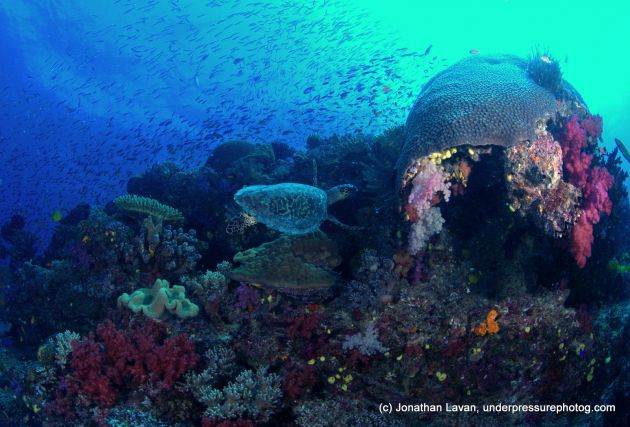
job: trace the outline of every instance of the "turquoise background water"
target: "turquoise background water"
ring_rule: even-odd
[[[627,45],[630,40],[630,6],[624,0],[591,2],[503,0],[425,2],[419,1],[191,1],[167,0],[71,1],[9,1],[0,3],[0,55],[2,59],[0,117],[0,223],[14,213],[23,213],[45,241],[53,224],[52,211],[66,212],[78,202],[103,203],[124,192],[127,178],[160,161],[171,160],[187,168],[202,165],[212,147],[228,139],[241,138],[259,142],[281,140],[299,147],[310,133],[374,133],[403,122],[424,81],[447,66],[474,52],[528,55],[536,48],[549,50],[560,63],[565,77],[580,91],[592,112],[603,115],[605,145],[612,150],[614,136],[630,144],[630,77]]]

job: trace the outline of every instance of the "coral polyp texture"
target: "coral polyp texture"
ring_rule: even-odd
[[[438,74],[425,84],[407,119],[404,144],[397,162],[398,186],[407,184],[406,173],[416,160],[429,154],[447,148],[466,144],[475,146],[491,144],[506,147],[536,137],[535,130],[556,112],[556,99],[550,91],[539,85],[528,75],[527,62],[519,57],[507,55],[484,56],[480,55],[461,60]]]

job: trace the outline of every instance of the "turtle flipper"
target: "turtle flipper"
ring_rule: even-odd
[[[352,226],[342,223],[334,217],[330,215],[329,215],[325,218],[329,221],[344,229],[355,231],[361,230],[365,227],[356,226]]]

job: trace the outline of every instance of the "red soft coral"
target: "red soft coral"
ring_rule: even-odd
[[[312,366],[302,367],[297,367],[296,365],[295,369],[289,371],[285,376],[282,384],[283,394],[287,400],[296,400],[300,398],[317,383],[317,378],[315,370]]]
[[[572,231],[570,251],[580,269],[585,266],[587,260],[591,255],[591,246],[594,239],[593,236],[593,225],[587,220],[585,215],[582,215],[574,226]]]
[[[300,338],[309,339],[316,334],[321,325],[322,316],[318,313],[301,313],[291,319],[287,330],[288,336],[292,338]]]
[[[153,382],[159,382],[161,388],[170,389],[179,378],[187,371],[197,364],[199,358],[195,350],[193,344],[185,333],[172,338],[166,339],[162,345],[155,348],[146,355],[146,366],[151,375]]]
[[[185,334],[166,339],[160,344],[166,332],[164,326],[155,322],[148,322],[144,327],[128,330],[118,330],[112,322],[107,321],[97,326],[97,336],[101,342],[95,341],[94,337],[74,343],[70,359],[71,372],[68,378],[70,397],[82,394],[101,407],[111,407],[116,401],[120,392],[128,387],[149,384],[159,390],[170,389],[185,372],[195,366],[199,358],[193,344]]]
[[[80,342],[73,342],[70,362],[70,366],[73,372],[68,382],[69,394],[74,395],[79,393],[83,394],[89,399],[102,407],[111,407],[117,400],[118,394],[109,377],[103,372],[104,358],[101,348],[97,343],[90,339]]]

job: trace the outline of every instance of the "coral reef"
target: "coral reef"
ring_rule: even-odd
[[[561,76],[555,59],[540,51],[527,62],[509,56],[468,58],[439,74],[427,84],[410,115],[406,129],[399,125],[378,136],[361,134],[308,137],[305,149],[294,149],[279,141],[264,145],[235,140],[216,147],[201,167],[185,171],[173,163],[158,164],[128,182],[129,196],[103,206],[78,205],[58,221],[51,244],[41,256],[30,252],[33,241],[24,218],[16,214],[1,230],[0,292],[0,425],[292,426],[539,425],[615,425],[628,420],[630,311],[628,307],[630,210],[618,150],[609,153],[598,145],[603,125]],[[286,189],[286,184],[325,196],[316,207],[276,204],[273,215],[295,232],[297,219],[307,219],[314,233],[283,235],[250,219],[246,233],[233,195],[246,185]],[[484,405],[508,400],[513,404],[600,403],[617,405],[615,413],[515,413],[448,411],[383,414],[377,404]],[[363,228],[355,233],[322,220],[329,214]],[[176,218],[186,221],[187,229],[165,223]]]
[[[510,209],[536,218],[540,226],[550,235],[561,236],[569,230],[577,220],[579,200],[581,196],[579,189],[572,184],[562,181],[563,154],[560,145],[549,132],[543,131],[538,134],[536,140],[523,142],[515,145],[506,150],[506,170],[508,185],[508,196],[510,200]]]

